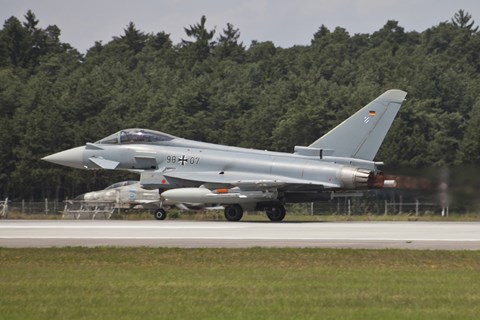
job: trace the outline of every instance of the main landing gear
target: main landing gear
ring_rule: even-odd
[[[283,220],[286,214],[286,211],[284,206],[280,204],[277,204],[266,207],[263,207],[269,219],[274,222],[278,222]],[[238,204],[234,204],[232,205],[227,205],[224,210],[224,214],[227,221],[239,221],[242,219],[244,211],[242,207]],[[165,220],[167,215],[166,211],[162,208],[157,208],[153,214],[156,220]]]
[[[166,211],[162,208],[159,208],[155,210],[154,215],[155,219],[158,220],[165,220],[165,219],[167,215]]]
[[[270,220],[275,222],[282,221],[286,215],[286,211],[284,206],[280,204],[275,204],[275,205],[264,207],[265,212]],[[232,205],[227,205],[225,208],[224,213],[226,220],[231,221],[240,221],[243,216],[243,209],[240,205],[236,204]]]
[[[282,221],[284,218],[286,214],[286,211],[284,206],[280,204],[276,205],[273,205],[275,206],[265,208],[266,213],[268,217],[270,220],[275,222]]]
[[[224,210],[224,214],[226,219],[229,221],[239,221],[243,216],[243,209],[240,205],[236,204],[232,205],[227,205]]]

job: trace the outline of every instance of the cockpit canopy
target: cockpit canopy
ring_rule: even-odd
[[[105,190],[109,190],[125,186],[131,185],[137,183],[138,183],[138,181],[130,180],[126,181],[118,182],[116,183],[111,185],[104,189]]]
[[[154,143],[169,141],[174,139],[175,137],[164,133],[152,130],[142,129],[126,129],[113,134],[100,140],[94,143],[99,144],[137,144]]]

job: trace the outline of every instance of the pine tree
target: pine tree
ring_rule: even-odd
[[[475,21],[473,19],[472,21],[472,16],[467,12],[463,11],[465,10],[460,9],[454,16],[451,20],[452,24],[460,28],[465,29],[472,33],[474,33],[478,31],[478,26],[474,28]]]

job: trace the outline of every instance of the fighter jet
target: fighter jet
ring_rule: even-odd
[[[47,156],[43,160],[70,167],[86,169],[128,170],[140,173],[140,184],[144,188],[160,190],[162,200],[166,203],[199,203],[210,206],[223,205],[225,218],[230,221],[239,221],[245,211],[265,211],[270,221],[282,221],[286,215],[285,204],[318,201],[330,199],[334,193],[356,190],[365,190],[392,186],[395,181],[385,180],[383,172],[377,168],[384,163],[373,161],[407,93],[394,89],[384,93],[317,140],[308,146],[296,146],[293,153],[285,153],[226,146],[190,140],[147,129],[130,129],[122,130],[98,141]],[[155,214],[157,219],[163,219],[166,212],[163,208]]]

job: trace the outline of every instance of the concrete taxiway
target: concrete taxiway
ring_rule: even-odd
[[[264,222],[184,221],[75,221],[53,220],[45,221],[1,220],[0,225],[0,247],[52,247],[75,246],[139,246],[162,247],[311,247],[334,248],[389,248],[467,250],[480,250],[480,222],[284,222],[280,223]]]

